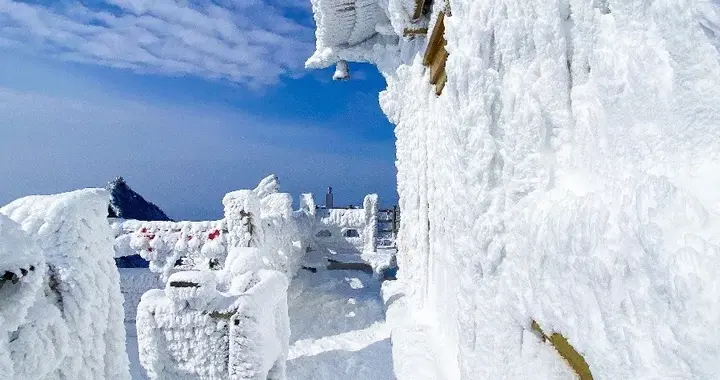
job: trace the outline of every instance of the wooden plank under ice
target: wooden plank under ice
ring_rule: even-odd
[[[421,15],[422,17],[423,10],[425,7],[425,3],[430,1],[432,0],[415,0],[416,5],[415,8],[413,15],[413,19],[414,21],[420,19]]]
[[[403,31],[403,36],[405,37],[419,35],[425,35],[429,32],[427,28],[414,28],[416,29],[405,28]]]
[[[439,14],[430,37],[428,43],[424,57],[424,64],[428,67],[441,47],[445,48],[444,47],[446,42],[444,36],[444,12],[439,13]]]
[[[444,87],[446,83],[447,78],[445,70],[443,70],[442,73],[435,84],[436,90],[436,95],[440,96]]]
[[[448,54],[443,45],[433,59],[430,65],[430,80],[431,84],[436,84],[441,75],[445,73],[445,67],[446,61],[448,57]]]

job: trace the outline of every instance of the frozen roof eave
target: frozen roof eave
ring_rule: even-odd
[[[397,43],[396,35],[389,26],[390,22],[377,0],[311,0],[316,27],[316,51],[307,61],[305,65],[308,68],[324,68],[341,61],[374,62],[373,55],[377,44]]]

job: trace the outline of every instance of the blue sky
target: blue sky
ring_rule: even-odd
[[[274,0],[212,1],[156,0],[0,1],[0,185],[0,205],[24,195],[65,191],[83,187],[100,186],[117,175],[123,175],[133,188],[162,207],[174,219],[207,219],[221,216],[221,196],[230,190],[252,187],[264,176],[273,172],[280,177],[282,189],[295,195],[312,191],[320,203],[327,185],[335,187],[336,203],[359,203],[365,193],[377,192],[385,205],[396,203],[393,128],[379,109],[377,95],[385,86],[383,77],[370,65],[351,65],[353,81],[332,82],[332,69],[308,71],[303,68],[304,61],[312,52],[315,37],[308,1]]]

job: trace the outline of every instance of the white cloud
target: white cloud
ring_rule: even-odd
[[[7,0],[0,0],[0,46],[22,46],[38,54],[48,54],[65,60],[130,69],[140,72],[155,72],[173,75],[192,75],[215,79],[219,78],[256,87],[273,84],[282,76],[295,76],[302,71],[303,63],[313,48],[313,26],[308,22],[309,0],[230,0],[220,1],[200,0],[194,1],[172,0],[103,0],[99,6],[90,7],[79,2],[60,2],[53,5],[44,5]]]

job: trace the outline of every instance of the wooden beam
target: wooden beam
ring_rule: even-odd
[[[405,28],[403,32],[403,36],[405,37],[419,35],[427,35],[428,31],[428,28],[416,28],[412,29],[408,28]]]
[[[537,322],[533,320],[531,325],[531,329],[540,335],[544,341],[547,341],[551,343],[558,353],[568,364],[578,376],[580,380],[594,380],[588,364],[582,355],[575,350],[573,346],[569,343],[565,337],[558,333],[554,333],[550,336],[546,335]]]
[[[449,55],[445,47],[446,43],[444,36],[444,19],[445,15],[442,11],[438,16],[429,39],[423,59],[423,64],[430,68],[430,82],[436,86],[436,94],[440,95],[445,85],[447,79],[446,72],[446,63]]]
[[[413,15],[413,19],[414,21],[420,19],[420,18],[423,14],[423,10],[425,9],[426,3],[427,2],[431,2],[431,0],[415,0],[416,6],[415,4],[415,9]]]
[[[440,12],[438,16],[428,43],[424,57],[424,64],[429,65],[432,60],[435,56],[440,48],[444,46],[446,42],[444,38],[444,13]]]

